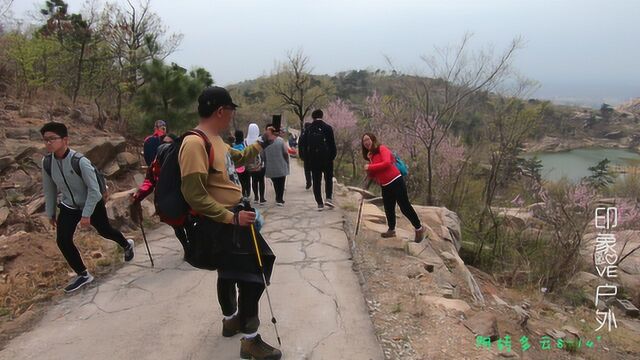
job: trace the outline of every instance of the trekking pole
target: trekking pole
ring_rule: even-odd
[[[271,301],[265,274],[263,265],[261,257],[258,243],[254,224],[251,224],[250,227],[253,241],[256,251],[256,253],[264,284],[270,310],[272,318],[271,321],[273,323],[279,345],[282,346],[281,340],[279,334],[277,326],[277,321],[274,314]]]
[[[359,235],[358,234],[361,222],[362,215],[364,202],[364,195],[362,195],[360,202],[359,207],[356,225],[355,232],[355,236]]]
[[[144,243],[145,243],[148,254],[151,264],[152,267],[154,267],[154,262],[152,256],[146,236],[143,224],[142,217],[140,218],[140,222],[139,224],[142,232]]]

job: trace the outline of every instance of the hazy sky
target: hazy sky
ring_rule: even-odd
[[[433,46],[458,42],[465,32],[474,32],[474,45],[492,45],[498,50],[504,48],[514,36],[521,35],[526,41],[526,47],[517,54],[515,65],[522,74],[540,82],[542,87],[536,95],[540,97],[598,102],[605,100],[614,102],[640,96],[640,0],[566,0],[562,1],[542,0],[414,0],[223,0],[152,0],[151,5],[172,31],[185,34],[179,50],[169,59],[185,66],[203,66],[209,70],[218,84],[225,85],[269,73],[277,60],[283,59],[288,49],[302,48],[311,59],[315,73],[333,73],[344,70],[388,68],[384,56],[390,56],[397,68],[411,72],[421,65],[420,56],[433,52]],[[15,0],[14,13],[19,18],[45,0]],[[72,12],[78,11],[85,0],[68,0]]]

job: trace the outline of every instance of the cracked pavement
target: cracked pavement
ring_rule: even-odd
[[[209,359],[222,360],[239,358],[240,336],[225,338],[221,337],[222,315],[217,302],[215,287],[217,273],[193,268],[182,260],[182,249],[171,228],[163,226],[147,234],[156,266],[152,269],[143,244],[138,244],[134,260],[106,278],[99,278],[87,288],[52,305],[44,318],[30,331],[12,340],[0,353],[0,360],[19,359]],[[305,191],[303,171],[296,161],[292,161],[292,175],[288,179],[285,208],[272,207],[273,195],[271,183],[267,181],[269,206],[262,209],[266,222],[263,233],[277,256],[270,291],[283,345],[283,359],[321,359],[378,360],[383,358],[352,264],[347,237],[343,229],[343,214],[338,208],[317,213],[312,191]],[[277,344],[265,293],[260,302],[261,323],[260,332],[267,343]]]

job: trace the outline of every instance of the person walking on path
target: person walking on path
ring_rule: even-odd
[[[268,148],[264,150],[265,164],[265,176],[272,180],[276,197],[276,206],[284,206],[285,203],[284,198],[286,179],[290,172],[289,163],[289,148],[285,141],[279,136]],[[271,127],[270,123],[267,127]]]
[[[395,211],[397,203],[402,212],[409,220],[415,229],[415,242],[419,243],[424,240],[426,231],[419,218],[409,199],[405,182],[400,172],[395,165],[396,160],[392,152],[385,146],[380,144],[375,136],[371,133],[367,133],[362,136],[361,142],[363,158],[369,162],[364,168],[370,178],[374,179],[381,187],[384,206],[388,227],[388,231],[382,234],[383,238],[395,237],[396,217]]]
[[[264,152],[262,152],[246,165],[246,169],[251,177],[251,185],[254,196],[254,202],[262,205],[266,204],[265,193],[265,175]],[[259,139],[259,128],[257,124],[251,123],[248,129],[247,137],[245,140],[245,147],[253,145]]]
[[[262,236],[257,231],[255,244],[250,226],[256,223],[257,213],[240,208],[242,200],[242,190],[233,163],[242,165],[254,158],[276,138],[272,128],[253,144],[239,152],[226,144],[221,136],[229,128],[237,107],[226,89],[219,87],[207,87],[198,98],[199,124],[197,128],[205,133],[211,145],[208,151],[206,142],[199,136],[188,136],[183,140],[179,154],[179,163],[181,175],[181,192],[194,213],[193,224],[187,228],[190,241],[209,244],[211,251],[201,255],[207,257],[210,267],[218,271],[217,291],[219,303],[224,316],[222,330],[223,337],[231,337],[239,333],[245,334],[241,340],[240,355],[242,359],[277,360],[282,356],[281,351],[265,343],[258,334],[259,320],[259,301],[266,285],[263,280],[263,271],[268,283],[272,273],[275,256]],[[262,257],[263,270],[256,259],[257,246]]]
[[[67,293],[75,291],[92,282],[94,278],[88,271],[76,246],[73,241],[74,234],[79,223],[82,228],[93,226],[101,236],[117,243],[124,251],[124,259],[127,263],[134,258],[134,243],[132,239],[126,239],[123,234],[110,225],[97,172],[89,159],[69,148],[68,129],[63,123],[51,122],[44,125],[40,130],[48,153],[42,160],[42,174],[46,213],[52,226],[56,229],[56,239],[58,247],[76,276],[63,290]],[[58,204],[58,193],[62,193],[61,200]],[[56,207],[60,209],[56,217]]]
[[[306,160],[304,151],[304,147],[301,142],[305,133],[311,124],[312,123],[306,122],[301,133],[298,146],[299,156],[303,161],[304,167],[304,171],[306,184],[305,189],[308,190],[312,187],[312,177],[310,165],[310,162]]]
[[[242,188],[242,193],[244,198],[249,198],[251,194],[251,180],[250,175],[247,170],[245,166],[238,166],[236,168]],[[235,137],[233,148],[242,152],[246,147],[244,139],[244,133],[240,130],[236,130],[234,135],[234,139]]]
[[[333,162],[335,159],[337,152],[334,135],[332,127],[323,121],[323,114],[322,110],[318,109],[312,112],[313,121],[300,139],[299,146],[304,152],[305,163],[309,161],[309,167],[311,170],[314,196],[318,206],[318,211],[322,211],[325,205],[331,208],[335,207],[332,200],[333,190],[333,173],[334,167]],[[326,201],[323,202],[321,181],[323,176],[325,181],[325,189]]]
[[[157,120],[154,125],[154,130],[153,134],[145,138],[143,148],[143,155],[146,165],[150,166],[153,161],[156,157],[157,151],[159,146],[162,145],[164,137],[166,136],[167,130],[167,126],[165,121],[161,120]]]
[[[177,141],[178,137],[173,134],[169,134],[164,137],[162,145],[158,146],[157,156],[147,170],[145,178],[142,184],[140,184],[137,191],[133,194],[131,194],[130,199],[131,204],[130,211],[132,219],[136,224],[142,221],[142,213],[141,202],[149,195],[153,193],[160,175],[161,165],[158,159],[170,144]],[[174,224],[167,219],[162,219],[161,215],[161,220],[171,226],[174,230],[176,237],[185,249],[187,242],[186,228],[182,225]]]

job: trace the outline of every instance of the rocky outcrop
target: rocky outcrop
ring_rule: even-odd
[[[445,208],[426,206],[414,206],[420,216],[427,231],[428,239],[418,244],[413,241],[413,229],[405,229],[399,226],[396,230],[397,237],[402,241],[408,254],[421,260],[424,264],[427,271],[432,272],[439,288],[442,297],[452,298],[458,289],[463,287],[467,288],[475,304],[484,304],[485,300],[481,290],[474,277],[458,254],[461,243],[461,232],[460,221],[457,214]],[[365,202],[362,211],[362,226],[372,231],[381,233],[387,230],[385,214],[381,209],[369,202]]]
[[[110,163],[116,158],[119,153],[125,151],[126,145],[126,140],[122,137],[99,137],[94,139],[87,145],[85,145],[77,149],[90,159],[94,165],[101,169],[105,168]]]

